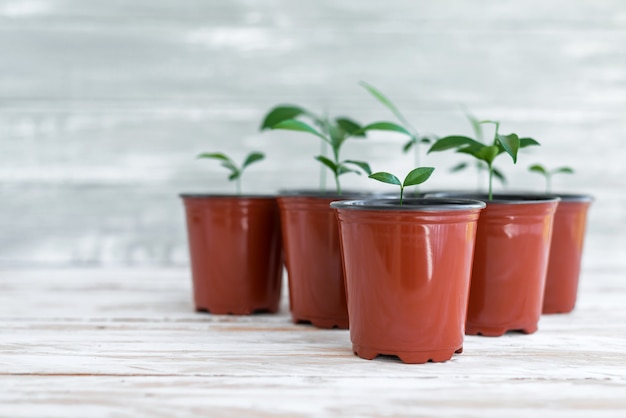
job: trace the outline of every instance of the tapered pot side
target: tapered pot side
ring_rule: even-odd
[[[576,304],[587,217],[588,210],[593,200],[591,196],[585,195],[557,194],[561,199],[555,213],[552,240],[549,259],[542,312],[546,314],[559,313],[568,313],[572,311]]]
[[[447,361],[456,352],[462,352],[470,277],[477,220],[484,203],[449,199],[406,199],[401,208],[396,199],[336,202],[331,205],[336,210],[339,225],[348,298],[348,309],[350,320],[350,335],[354,353],[365,359],[372,359],[379,355],[396,355],[405,363],[423,363],[429,361]]]
[[[349,325],[338,229],[336,216],[329,203],[352,195],[350,194],[339,195],[316,192],[303,192],[283,192],[278,198],[282,228],[285,261],[288,277],[290,311],[294,323],[309,323],[320,328],[334,328],[347,329]]]
[[[509,331],[520,331],[527,334],[534,333],[537,329],[542,309],[554,215],[559,199],[553,196],[512,194],[508,195],[495,195],[493,200],[488,200],[486,195],[475,194],[459,195],[484,200],[488,204],[479,217],[476,244],[472,273],[466,327],[466,335],[500,336]]]
[[[279,211],[275,197],[259,196],[231,196],[182,194],[182,198],[185,206],[195,308],[199,311],[207,311],[214,314],[248,314],[258,312],[277,312],[279,308],[282,273],[282,253]]]

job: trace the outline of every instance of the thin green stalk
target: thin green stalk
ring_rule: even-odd
[[[326,189],[326,169],[324,166],[320,166],[320,189],[323,193]],[[327,155],[327,144],[325,141],[321,141],[321,145],[320,150],[321,155],[326,157]]]
[[[493,191],[492,187],[493,179],[493,168],[491,164],[489,164],[489,193],[488,198],[489,200],[493,200]]]
[[[241,177],[238,177],[236,181],[236,191],[238,195],[241,195]]]
[[[551,191],[551,176],[550,174],[546,174],[546,194],[549,194]]]
[[[400,206],[404,205],[403,204],[403,196],[404,188],[405,187],[401,186],[400,191]]]

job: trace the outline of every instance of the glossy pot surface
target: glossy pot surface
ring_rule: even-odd
[[[247,314],[257,312],[278,312],[281,292],[282,266],[282,254],[279,210],[275,197],[182,195],[185,207],[193,284],[195,308],[200,311],[208,311],[215,314]]]
[[[499,336],[509,331],[535,332],[541,314],[552,231],[554,213],[558,203],[558,198],[551,198],[518,200],[513,196],[509,202],[507,197],[500,197],[493,201],[489,201],[479,220],[477,234],[466,327],[466,333],[474,335]]]
[[[543,305],[543,313],[567,313],[572,311],[576,304],[583,246],[585,236],[587,213],[592,201],[591,196],[579,195],[558,195],[562,198],[555,212],[552,241],[550,252]]]
[[[423,363],[429,361],[447,361],[456,352],[462,351],[474,241],[479,213],[484,204],[477,202],[458,204],[445,208],[433,209],[434,202],[420,204],[414,207],[409,198],[402,207],[385,208],[386,203],[370,205],[370,201],[359,204],[334,204],[339,222],[348,298],[348,306],[350,321],[350,335],[354,352],[362,358],[372,359],[379,355],[395,355],[407,363]]]
[[[334,212],[330,207],[330,203],[341,197],[332,195],[318,196],[311,194],[295,194],[278,196],[282,228],[286,268],[288,274],[289,298],[292,320],[296,323],[310,323],[319,328],[335,328],[347,329],[349,325],[337,222]]]

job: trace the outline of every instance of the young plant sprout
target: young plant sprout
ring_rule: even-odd
[[[496,121],[485,120],[480,122],[482,124],[495,124],[495,132],[493,141],[491,145],[487,145],[474,139],[464,136],[447,136],[436,141],[429,150],[428,153],[453,149],[457,152],[467,154],[472,156],[478,160],[486,163],[489,173],[489,181],[488,196],[489,200],[493,200],[493,194],[494,160],[501,154],[506,153],[510,155],[514,164],[517,162],[517,156],[519,149],[534,145],[540,145],[537,141],[529,137],[519,138],[518,134],[512,133],[507,135],[503,135],[499,133],[500,122]]]
[[[434,167],[420,167],[414,169],[408,173],[403,182],[401,182],[397,176],[387,172],[377,172],[368,176],[370,178],[386,183],[400,186],[400,204],[402,207],[403,200],[404,188],[410,186],[418,185],[424,183],[430,177],[434,170]]]
[[[221,165],[229,170],[230,170],[229,181],[236,180],[236,190],[237,194],[241,194],[241,177],[245,168],[254,163],[263,160],[266,156],[260,152],[251,152],[246,158],[240,168],[235,164],[231,158],[222,153],[203,153],[198,155],[197,158],[215,159],[221,161]]]
[[[464,108],[464,112],[466,117],[472,126],[474,133],[474,139],[482,143],[484,140],[484,136],[481,121],[471,114],[468,110]],[[476,178],[477,180],[477,189],[480,190],[481,186],[481,173],[488,170],[487,164],[481,160],[475,160],[474,164],[477,174]],[[500,170],[495,167],[492,167],[493,175],[502,185],[506,185],[507,181],[505,175]],[[468,168],[471,164],[463,162],[453,166],[450,170],[450,172],[454,173],[462,171]]]
[[[529,167],[529,171],[534,172],[541,174],[545,178],[546,182],[546,193],[551,193],[551,185],[552,175],[562,173],[565,174],[573,174],[574,170],[569,167],[561,167],[551,170],[549,170],[545,167],[539,164],[534,164]]]
[[[396,105],[372,85],[362,81],[359,84],[363,87],[382,104],[390,110],[401,124],[386,121],[371,123],[362,128],[364,132],[373,130],[397,132],[408,136],[409,140],[403,145],[403,152],[408,153],[412,148],[414,151],[414,162],[417,167],[420,163],[420,155],[419,144],[429,144],[437,138],[433,135],[419,135],[413,127],[399,110]]]
[[[340,150],[345,141],[351,137],[365,137],[364,131],[360,125],[352,120],[341,116],[331,121],[328,117],[321,118],[301,107],[289,105],[282,105],[276,107],[269,112],[262,123],[261,130],[267,129],[296,131],[308,133],[318,137],[322,142],[321,155],[313,157],[324,166],[331,170],[334,176],[337,194],[341,196],[342,192],[339,176],[348,173],[361,174],[361,171],[368,175],[372,173],[367,162],[361,161],[340,159]],[[313,122],[317,127],[296,118],[305,117]],[[325,178],[321,175],[321,188],[324,189]],[[331,158],[325,153],[329,146],[332,153]]]

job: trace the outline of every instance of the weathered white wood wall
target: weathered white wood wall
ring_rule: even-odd
[[[184,191],[227,191],[232,189],[215,163],[193,159],[199,151],[222,150],[241,158],[247,149],[265,150],[269,160],[252,168],[243,186],[247,191],[264,192],[317,185],[318,165],[312,158],[320,147],[314,138],[275,132],[257,132],[263,114],[276,103],[291,102],[334,115],[347,114],[363,122],[391,117],[356,82],[367,79],[393,98],[419,130],[441,134],[472,133],[459,108],[462,103],[480,117],[501,119],[504,129],[535,137],[544,145],[523,155],[517,167],[501,162],[513,188],[541,188],[540,178],[525,171],[534,162],[577,167],[577,175],[554,180],[560,190],[591,192],[598,198],[591,215],[587,263],[610,267],[626,265],[623,256],[626,245],[626,186],[626,2],[618,0],[544,1],[489,0],[293,1],[112,0],[104,2],[77,0],[0,0],[0,265],[171,265],[187,263],[182,207],[175,194]],[[400,151],[402,139],[378,134],[365,142],[346,145],[345,155],[370,160],[374,169],[407,172],[413,159]],[[439,167],[429,187],[475,187],[474,174],[454,175],[446,172],[459,158],[439,155],[423,157],[423,162]],[[346,176],[343,183],[356,187],[385,188],[366,179]]]

